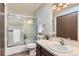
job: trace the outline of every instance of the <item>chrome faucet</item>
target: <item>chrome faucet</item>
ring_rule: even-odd
[[[58,42],[62,45],[66,45],[64,43],[64,40],[62,39]]]

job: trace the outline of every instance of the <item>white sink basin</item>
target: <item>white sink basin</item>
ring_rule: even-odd
[[[55,51],[60,52],[72,52],[72,50],[70,46],[57,44],[51,44],[53,45],[48,45],[48,49],[49,48]]]

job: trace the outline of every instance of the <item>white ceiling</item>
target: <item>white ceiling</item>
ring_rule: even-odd
[[[27,15],[28,16],[32,16],[36,10],[41,6],[39,5],[43,5],[40,3],[7,3],[6,6],[7,4],[7,8],[8,12],[19,14]]]

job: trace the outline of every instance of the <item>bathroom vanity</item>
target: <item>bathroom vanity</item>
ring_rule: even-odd
[[[70,44],[66,45],[69,47],[66,47],[70,50],[63,50],[63,49],[58,51],[57,49],[59,49],[61,47],[62,49],[62,46],[59,46],[56,50],[55,46],[53,46],[54,44],[53,43],[55,42],[48,40],[39,40],[37,41],[36,54],[38,56],[79,56],[79,46],[77,45],[78,46],[73,45],[68,45]],[[74,44],[76,43],[74,42],[73,42]],[[71,44],[71,42],[69,43]],[[53,49],[54,47],[55,49]],[[63,48],[64,48],[64,47],[63,46]]]
[[[54,56],[56,54],[52,54],[48,52],[48,51],[38,44],[37,43],[36,54],[38,56]]]

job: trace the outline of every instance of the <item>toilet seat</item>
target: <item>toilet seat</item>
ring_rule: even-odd
[[[37,48],[36,47],[36,43],[29,43],[29,45],[28,43],[26,47],[29,49]]]

